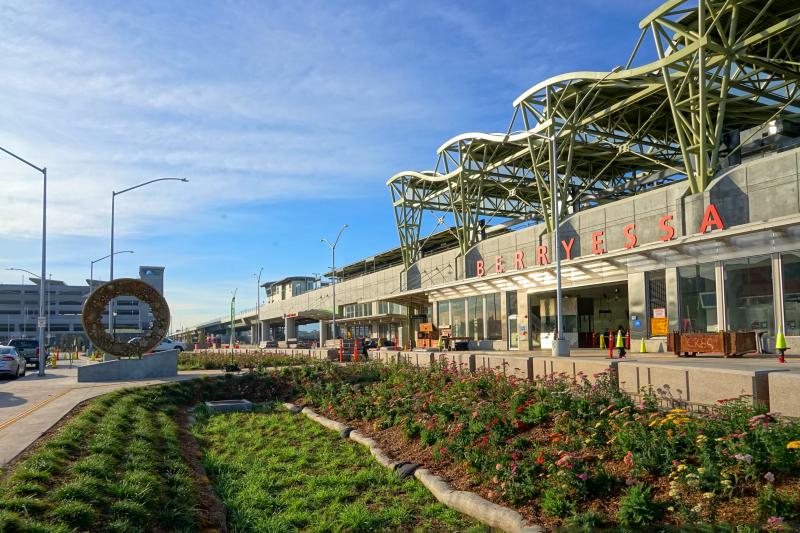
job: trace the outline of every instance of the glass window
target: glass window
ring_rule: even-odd
[[[785,333],[787,335],[795,336],[800,335],[800,252],[782,254],[783,286]]]
[[[467,303],[470,329],[469,334],[470,338],[476,341],[484,339],[484,327],[483,304],[483,296],[472,296],[467,298]]]
[[[724,263],[726,300],[728,324],[729,330],[765,330],[774,331],[774,316],[771,260],[769,256],[757,256],[726,261]]]
[[[442,301],[437,303],[438,309],[438,325],[443,326],[450,325],[449,306],[449,301]]]
[[[501,340],[502,336],[501,308],[500,303],[500,293],[494,293],[496,294],[486,295],[486,310],[487,332],[487,339],[492,340]]]
[[[467,337],[466,327],[465,304],[465,299],[456,299],[450,301],[450,313],[452,332],[452,337]]]
[[[717,331],[717,317],[715,271],[713,262],[677,268],[680,300],[679,313],[679,327],[682,332],[712,332]]]

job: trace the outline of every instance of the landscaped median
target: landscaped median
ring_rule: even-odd
[[[484,499],[516,510],[530,523],[553,529],[566,525],[579,530],[619,527],[631,530],[687,527],[739,531],[795,529],[800,508],[800,423],[777,419],[738,399],[722,399],[717,410],[706,414],[658,410],[656,397],[633,402],[602,373],[589,380],[557,379],[526,381],[487,372],[465,373],[452,366],[419,369],[408,366],[313,364],[113,393],[91,402],[14,465],[0,482],[0,530],[185,531],[227,527],[217,493],[227,506],[227,525],[238,531],[307,529],[468,530],[473,523],[441,507],[417,484],[400,480],[369,457],[369,451],[304,417],[270,407],[274,402],[291,401],[357,430],[358,439],[382,460],[417,462],[432,476],[439,475],[456,491],[474,492]],[[253,414],[206,415],[200,408],[191,433],[186,430],[188,409],[206,400],[244,398],[261,404]]]
[[[254,350],[241,352],[231,353],[207,351],[197,352],[182,352],[178,354],[178,370],[220,370],[232,364],[241,369],[262,371],[271,368],[308,363],[310,359],[297,356],[290,356],[273,353],[266,353]]]
[[[204,451],[203,463],[218,493],[226,505],[231,529],[235,531],[273,532],[306,531],[485,531],[483,527],[441,504],[414,477],[402,480],[374,461],[367,450],[303,417],[294,416],[276,404],[270,404],[256,412],[199,417],[192,431],[202,444]]]

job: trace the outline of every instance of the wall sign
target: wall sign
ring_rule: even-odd
[[[715,204],[708,204],[698,230],[701,234],[715,229],[722,230],[726,228]],[[475,266],[476,277],[484,277],[488,269],[494,274],[504,273],[511,264],[505,265],[503,255],[496,255],[488,266],[486,259],[480,259],[476,261]],[[675,229],[672,224],[673,215],[663,215],[658,222],[660,233],[659,240],[665,242],[675,239]],[[607,252],[605,231],[594,231],[591,236],[591,247],[593,255],[601,255]],[[536,245],[534,248],[533,261],[528,261],[534,265],[545,265],[550,263],[550,253],[548,245]],[[635,233],[636,227],[634,222],[623,227],[623,235],[625,239],[624,249],[630,250],[638,246],[638,239]],[[575,243],[575,236],[565,240],[561,240],[560,244],[564,252],[565,260],[573,259],[573,247]],[[514,270],[521,270],[526,268],[526,259],[524,250],[516,250],[514,254],[513,266]]]

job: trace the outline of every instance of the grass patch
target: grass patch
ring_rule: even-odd
[[[365,449],[308,420],[303,416],[275,410],[274,412],[212,416],[194,427],[195,433],[205,445],[204,463],[217,491],[229,510],[229,523],[233,531],[287,532],[294,531],[481,531],[486,529],[441,504],[414,478],[402,481],[376,462]]]

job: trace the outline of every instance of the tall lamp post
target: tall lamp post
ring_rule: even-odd
[[[234,352],[235,326],[235,305],[236,295],[238,288],[233,291],[232,296],[231,303],[230,324],[230,342],[231,354],[235,353]]]
[[[38,330],[39,356],[39,361],[38,376],[44,376],[44,366],[46,358],[45,351],[45,331],[47,319],[46,314],[47,310],[44,305],[44,296],[45,286],[47,282],[46,278],[25,269],[15,268],[5,268],[10,271],[18,271],[26,273],[40,280],[40,305],[37,324]],[[27,317],[27,309],[25,309],[25,322],[23,322],[23,330],[26,329]],[[42,324],[44,317],[45,325]],[[24,275],[23,277],[23,286],[24,284]],[[23,294],[23,302],[24,300],[24,292]]]
[[[115,197],[135,189],[140,188],[153,183],[163,181],[175,181],[188,182],[188,178],[158,178],[141,183],[127,188],[120,191],[112,191],[111,212],[110,250],[110,272],[109,281],[114,281],[114,234],[115,212]],[[114,333],[113,299],[109,303],[109,332],[113,337]]]
[[[42,217],[41,270],[40,280],[44,280],[46,275],[46,252],[47,188],[47,171],[46,167],[40,167],[36,165],[0,146],[0,150],[28,166],[40,172],[43,177],[43,193],[42,200],[43,204]],[[37,322],[39,346],[40,344],[38,376],[43,377],[45,374],[44,365],[45,361],[44,338],[47,319],[44,313],[45,309],[45,294],[44,281],[40,282],[39,305],[39,321]]]
[[[94,282],[93,273],[93,268],[94,264],[110,257],[110,255],[107,255],[92,261],[90,261],[90,295],[93,291],[93,280]],[[132,250],[125,250],[121,251],[118,251],[113,254],[117,255],[125,253],[129,253],[133,254],[135,252]]]
[[[258,347],[259,342],[261,339],[261,332],[260,309],[260,283],[261,275],[263,272],[263,267],[261,267],[257,275],[254,272],[254,275],[257,279],[257,300],[256,315],[257,323],[255,333],[256,333],[255,338],[256,342],[254,344]]]
[[[111,257],[111,255],[107,255],[90,262],[90,279],[89,284],[90,288],[89,293],[91,295],[94,289],[94,283],[93,270],[94,264],[101,261]],[[135,253],[131,250],[124,250],[120,251],[114,252],[114,256],[115,255],[126,253]],[[93,345],[90,339],[89,342],[89,354],[93,354]],[[111,315],[109,312],[109,318]],[[108,319],[111,320],[111,318]]]
[[[349,227],[348,224],[344,224],[339,231],[333,245],[326,239],[322,237],[321,242],[328,244],[332,251],[332,269],[333,273],[332,286],[332,334],[334,339],[337,339],[336,318],[337,311],[336,304],[336,294],[335,290],[336,282],[335,249],[344,230]]]
[[[565,340],[563,327],[562,292],[562,283],[560,249],[560,236],[559,231],[560,219],[558,193],[558,184],[557,139],[566,126],[570,123],[582,104],[598,85],[610,76],[624,69],[620,66],[616,66],[593,84],[592,86],[575,106],[572,112],[557,130],[554,121],[549,135],[535,133],[534,136],[549,143],[551,202],[551,211],[553,215],[553,233],[556,268],[556,316],[557,322],[556,337],[553,343],[553,355],[560,356],[570,356],[569,342]]]

